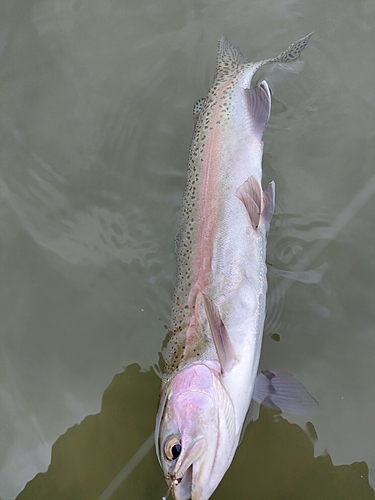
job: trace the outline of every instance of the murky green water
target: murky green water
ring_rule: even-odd
[[[270,273],[269,310],[260,368],[290,370],[320,402],[320,412],[305,419],[261,409],[259,419],[249,425],[233,464],[212,499],[375,499],[375,437],[373,419],[375,412],[375,239],[374,222],[375,200],[375,3],[371,0],[347,1],[271,0],[256,1],[92,0],[11,1],[0,4],[0,188],[1,222],[0,489],[1,500],[73,500],[160,499],[167,489],[148,437],[152,434],[160,381],[153,370],[164,338],[174,280],[174,246],[192,126],[192,106],[207,90],[213,79],[217,37],[224,32],[252,61],[275,55],[295,39],[316,30],[299,63],[265,68],[259,73],[273,88],[273,113],[265,135],[264,181],[276,180],[276,210],[269,237],[268,263],[287,271],[323,269],[323,277],[317,284],[286,280]]]

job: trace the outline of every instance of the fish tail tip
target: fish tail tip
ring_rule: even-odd
[[[312,36],[314,32],[310,32],[309,34],[297,40],[289,46],[286,50],[282,52],[275,58],[270,61],[275,62],[289,62],[298,59]]]
[[[311,31],[311,32],[301,39],[301,40],[305,40],[306,45],[307,43],[311,38],[314,34],[314,31]]]
[[[229,43],[228,39],[227,38],[224,34],[221,34],[218,39],[218,47],[219,49]]]

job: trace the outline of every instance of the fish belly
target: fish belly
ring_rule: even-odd
[[[235,352],[236,362],[230,371],[223,373],[223,382],[232,400],[236,413],[236,432],[240,434],[245,416],[251,399],[259,362],[265,314],[265,301],[267,286],[265,256],[266,258],[266,229],[263,223],[255,230],[252,226],[249,216],[242,202],[236,195],[237,189],[252,175],[261,185],[262,171],[261,164],[262,160],[263,144],[250,136],[245,144],[241,143],[234,145],[235,155],[231,151],[230,158],[222,153],[222,178],[219,185],[219,203],[217,228],[214,237],[211,267],[207,292],[218,308]]]

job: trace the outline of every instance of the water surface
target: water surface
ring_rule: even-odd
[[[290,370],[320,402],[320,412],[303,419],[262,409],[258,421],[250,424],[231,468],[213,498],[330,498],[374,498],[375,440],[373,429],[375,362],[374,221],[375,201],[375,51],[375,5],[371,0],[351,1],[265,0],[259,1],[85,0],[16,0],[0,5],[0,157],[1,251],[0,456],[0,496],[3,500],[44,498],[97,499],[152,432],[159,380],[150,367],[157,364],[168,318],[175,271],[174,246],[192,128],[192,105],[207,92],[214,74],[217,38],[222,32],[252,60],[273,56],[296,39],[315,30],[300,62],[263,68],[258,76],[267,79],[273,90],[273,112],[265,134],[264,183],[276,181],[276,210],[269,237],[268,264],[285,271],[323,270],[318,283],[306,283],[269,274],[269,310],[260,368]],[[111,498],[161,498],[166,489],[152,449]]]

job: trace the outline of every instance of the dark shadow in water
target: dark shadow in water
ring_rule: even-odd
[[[153,429],[160,381],[153,371],[142,372],[138,365],[130,365],[123,373],[116,375],[104,393],[101,412],[87,417],[78,425],[74,425],[53,444],[51,464],[46,473],[39,474],[27,484],[16,500],[96,500],[150,435]],[[333,466],[329,454],[314,458],[312,441],[298,425],[289,423],[275,412],[262,407],[258,421],[250,424],[232,465],[212,498],[218,500],[237,498],[292,500],[346,500],[375,500],[375,494],[368,482],[368,466],[363,462],[349,465]],[[150,500],[160,500],[167,490],[152,446],[143,459],[112,496],[111,500],[135,499]],[[313,426],[309,423],[310,435],[315,433]]]

